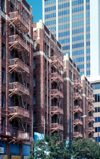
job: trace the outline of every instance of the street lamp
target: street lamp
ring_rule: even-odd
[[[69,124],[69,151],[71,154],[71,117],[70,115]],[[73,120],[72,122],[77,119],[82,118],[86,118],[87,116],[88,115],[84,115],[82,116],[81,116]]]

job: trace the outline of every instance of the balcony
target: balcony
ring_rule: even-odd
[[[94,109],[93,105],[89,105],[88,110],[88,112],[95,112],[95,107]]]
[[[52,116],[56,114],[62,114],[63,116],[63,109],[58,107],[59,106],[51,106],[51,116]]]
[[[88,102],[92,103],[93,102],[96,100],[94,99],[93,95],[89,95],[88,100]]]
[[[61,125],[57,123],[51,123],[51,133],[52,133],[56,131],[60,131],[58,130],[63,131],[63,125]]]
[[[21,32],[28,33],[29,29],[29,25],[25,19],[24,19],[22,15],[19,15],[21,14],[17,11],[13,12],[10,12],[10,19],[11,23],[10,21],[10,27],[13,23]]]
[[[75,80],[73,81],[74,83],[74,88],[82,88],[82,85],[80,81],[79,80]]]
[[[75,119],[73,122],[74,127],[77,125],[82,125],[82,121],[79,119]]]
[[[58,98],[59,97],[63,98],[63,93],[57,89],[51,89],[51,99]]]
[[[83,138],[83,137],[82,133],[78,132],[74,132],[73,134],[73,138]]]
[[[88,123],[96,121],[95,120],[93,116],[89,116],[91,117],[88,117]]]
[[[75,106],[73,107],[74,111],[73,109],[74,114],[77,113],[82,113],[82,108],[79,106]]]
[[[73,98],[74,100],[78,99],[82,100],[82,96],[81,93],[78,92],[73,94]]]
[[[62,75],[61,75],[57,72],[53,72],[55,73],[51,73],[51,82],[53,82],[59,80],[62,82],[63,82],[63,78]]]
[[[25,95],[29,96],[30,95],[29,90],[28,88],[27,88],[23,85],[18,82],[12,82],[14,83],[10,83],[9,86],[9,90],[10,94],[9,95],[10,97],[15,94],[20,95],[18,96]]]
[[[96,132],[95,131],[95,129],[93,127],[89,127],[88,130],[88,134]]]
[[[20,119],[25,118],[23,119],[28,118],[31,117],[29,115],[29,111],[21,107],[17,106],[12,106],[14,107],[10,107],[9,110],[9,121],[11,121],[15,118],[22,118]]]
[[[16,140],[22,141],[20,140],[25,141],[31,140],[30,139],[30,137],[28,132],[24,132],[19,130],[16,128],[12,128],[11,130],[10,128],[10,133],[11,137],[12,137]]]
[[[17,34],[14,35],[10,36],[9,37],[9,43],[10,47],[9,48],[10,50],[15,49],[19,51],[23,51],[30,52],[30,47],[27,43],[27,41],[23,39]]]
[[[15,59],[10,59],[10,64],[9,68],[10,68],[9,72],[12,73],[14,71],[18,72],[19,73],[24,73],[25,72],[29,74],[29,67],[18,58],[13,58]]]
[[[51,64],[57,66],[57,67],[62,66],[63,66],[63,60],[62,60],[56,56],[52,56],[50,57],[52,61]]]

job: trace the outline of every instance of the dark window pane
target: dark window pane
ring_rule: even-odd
[[[97,112],[97,106],[95,109],[95,112]]]
[[[97,102],[97,94],[95,94],[95,102]]]
[[[100,107],[98,107],[98,112],[100,112]]]
[[[95,129],[95,132],[97,132],[97,126]]]

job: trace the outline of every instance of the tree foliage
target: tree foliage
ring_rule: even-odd
[[[48,137],[50,136],[45,136],[45,138],[41,140],[40,139],[37,143],[33,143],[34,150],[35,151],[31,150],[31,156],[30,154],[29,159],[40,159],[38,158],[43,159],[69,159],[69,152],[68,145],[66,148],[66,141],[64,140],[65,141],[60,141],[60,136],[57,134],[52,135],[54,136]]]
[[[33,150],[31,150],[31,156],[30,154],[29,159],[69,159],[71,155],[72,155],[74,159],[84,159],[82,158],[91,159],[100,159],[100,147],[97,143],[92,141],[88,139],[85,139],[73,140],[71,144],[71,154],[69,151],[69,145],[66,145],[66,140],[60,141],[60,136],[57,134],[52,135],[54,136],[48,137],[50,136],[45,136],[45,138],[41,140],[39,140],[36,144],[34,141],[33,146]]]
[[[72,154],[75,159],[83,158],[92,159],[99,159],[100,155],[100,147],[97,143],[92,141],[93,140],[85,139],[81,139],[77,140],[73,140],[72,143]]]

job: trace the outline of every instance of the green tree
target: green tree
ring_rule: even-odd
[[[100,147],[97,143],[92,141],[88,139],[80,139],[78,140],[74,140],[73,139],[71,148],[72,150],[72,154],[75,159],[83,158],[92,159],[99,159],[100,155]]]
[[[50,136],[45,136],[45,138],[41,140],[40,139],[37,143],[33,143],[34,150],[31,150],[31,156],[30,154],[29,159],[40,159],[38,158],[43,159],[69,159],[69,150],[67,145],[66,147],[66,141],[64,140],[65,141],[60,141],[60,136],[57,134],[52,135],[54,136],[48,137]]]

